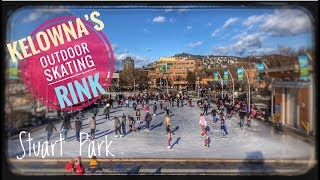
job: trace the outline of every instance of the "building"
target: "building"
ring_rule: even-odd
[[[293,133],[312,140],[314,139],[316,128],[314,109],[315,100],[314,95],[314,90],[315,86],[311,67],[309,67],[309,72],[311,72],[308,80],[301,80],[299,70],[299,65],[295,64],[294,65],[284,66],[271,68],[260,71],[259,73],[268,74],[269,77],[273,78],[271,85],[272,90],[271,99],[271,116],[273,122],[279,122],[283,124],[285,131]]]
[[[168,86],[173,86],[177,87],[182,86],[186,86],[187,84],[186,78],[187,78],[188,71],[194,72],[202,69],[202,62],[198,60],[185,58],[172,57],[166,58],[168,57],[164,58],[161,58],[157,61],[154,69],[148,71],[148,77],[151,87]]]
[[[123,70],[128,69],[134,68],[135,67],[134,64],[134,60],[130,57],[126,57],[126,58],[122,60],[122,68]]]

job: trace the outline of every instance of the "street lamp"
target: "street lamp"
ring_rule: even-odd
[[[199,77],[197,77],[197,87],[198,85],[197,90],[198,92],[197,97],[199,100],[199,87],[200,89],[199,82]]]
[[[249,89],[248,90],[248,94],[247,99],[248,97],[248,101],[249,113],[251,111],[250,100],[251,102],[250,95],[250,82],[249,77],[245,69],[242,67],[243,70],[246,76],[248,81],[248,85]]]
[[[227,69],[231,77],[233,87],[232,94],[232,101],[234,105],[234,82],[233,77],[230,71],[228,70],[230,69]]]

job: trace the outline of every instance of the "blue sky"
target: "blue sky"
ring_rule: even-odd
[[[85,14],[89,14],[95,10],[100,12],[101,18],[105,25],[103,30],[113,47],[115,56],[116,65],[116,69],[120,68],[121,62],[126,56],[134,57],[136,65],[141,66],[147,64],[156,60],[160,57],[171,56],[175,54],[184,52],[193,54],[208,55],[228,55],[237,56],[260,55],[275,53],[279,46],[290,47],[297,49],[301,47],[312,47],[313,38],[312,33],[313,23],[307,14],[298,9],[268,9],[218,8],[213,9],[207,8],[193,8],[187,7],[183,8],[165,7],[155,9],[149,8],[114,8],[106,7],[102,8],[78,7],[31,7],[17,10],[10,18],[9,22],[8,41],[10,42],[29,36],[34,29],[45,21],[54,17],[74,15],[73,16],[81,17]]]

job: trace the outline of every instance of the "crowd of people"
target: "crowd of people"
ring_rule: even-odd
[[[99,109],[103,109],[103,118],[107,121],[113,121],[114,131],[116,138],[124,137],[129,133],[126,128],[128,127],[130,132],[138,132],[143,130],[148,132],[152,130],[151,123],[153,116],[158,116],[159,110],[165,113],[164,118],[165,132],[167,136],[167,148],[172,149],[172,136],[174,133],[171,129],[171,118],[172,112],[169,110],[173,107],[190,107],[197,108],[201,111],[199,119],[199,123],[201,132],[200,134],[203,139],[203,145],[208,148],[211,140],[207,130],[209,125],[205,117],[209,115],[212,117],[212,124],[215,124],[219,122],[221,138],[226,138],[229,133],[227,125],[227,120],[230,120],[234,115],[238,121],[238,127],[242,130],[244,126],[251,127],[251,120],[254,116],[255,110],[251,107],[249,108],[245,101],[237,100],[233,103],[227,98],[220,100],[213,105],[209,99],[203,98],[199,98],[196,102],[196,106],[192,106],[192,99],[187,95],[170,93],[159,96],[161,95],[133,95],[125,96],[121,94],[117,95],[113,100],[110,96],[100,99],[95,107],[92,107],[89,111],[91,115],[89,118],[90,138],[91,140],[95,140],[96,119]],[[82,128],[82,123],[84,119],[84,113],[80,110],[75,118],[74,126],[76,134],[76,141],[79,141],[79,134]],[[68,129],[72,129],[70,122],[71,116],[66,115],[60,129],[63,129],[65,141],[67,138]],[[130,108],[124,112],[133,112],[134,116],[127,114],[115,115],[111,116],[111,109],[115,108],[118,107]],[[52,123],[49,123],[46,128],[47,134],[47,140],[49,141],[52,134],[53,130],[57,130]],[[76,172],[80,171],[78,166],[75,165]],[[141,117],[143,111],[145,116]],[[73,162],[76,164],[77,161]]]

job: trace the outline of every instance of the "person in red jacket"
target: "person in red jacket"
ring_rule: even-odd
[[[80,175],[84,175],[85,171],[85,169],[82,163],[81,162],[81,158],[80,156],[76,159],[70,160],[70,161],[66,163],[65,167],[66,168],[64,169],[69,171],[73,174]]]

